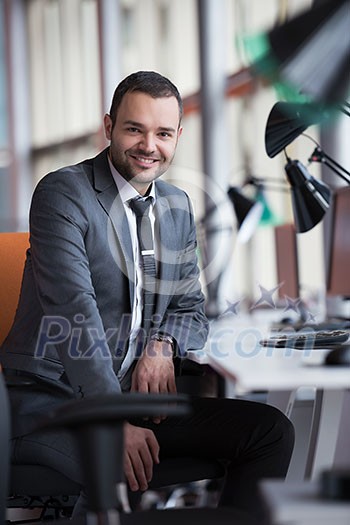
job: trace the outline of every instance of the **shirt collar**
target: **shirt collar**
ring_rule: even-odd
[[[140,195],[137,191],[129,182],[124,179],[116,169],[112,163],[108,154],[107,156],[112,175],[123,203],[127,203],[129,201],[134,198],[140,197]],[[155,186],[152,182],[151,188],[147,196],[152,197],[152,201],[155,202]]]

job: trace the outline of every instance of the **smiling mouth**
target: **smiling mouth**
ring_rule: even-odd
[[[153,163],[158,162],[159,159],[155,159],[147,157],[132,155],[130,156],[138,162],[144,164],[152,165]]]

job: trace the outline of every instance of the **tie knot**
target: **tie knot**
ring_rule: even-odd
[[[140,217],[147,216],[149,211],[149,208],[152,202],[152,198],[150,197],[145,198],[147,199],[136,198],[129,201],[130,208],[132,209],[136,216]]]

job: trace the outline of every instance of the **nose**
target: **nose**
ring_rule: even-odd
[[[155,138],[153,133],[147,133],[143,135],[142,140],[142,146],[145,151],[145,152],[150,153],[154,152],[156,148],[155,142]]]

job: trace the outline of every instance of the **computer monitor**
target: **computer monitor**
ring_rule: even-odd
[[[350,186],[346,187],[338,188],[333,195],[331,234],[329,250],[329,256],[327,274],[327,294],[331,296],[337,295],[350,300]]]
[[[276,259],[277,281],[281,285],[278,291],[279,298],[283,299],[287,296],[292,299],[296,299],[300,297],[299,282],[298,258],[296,232],[293,224],[283,224],[275,227],[275,239]]]

